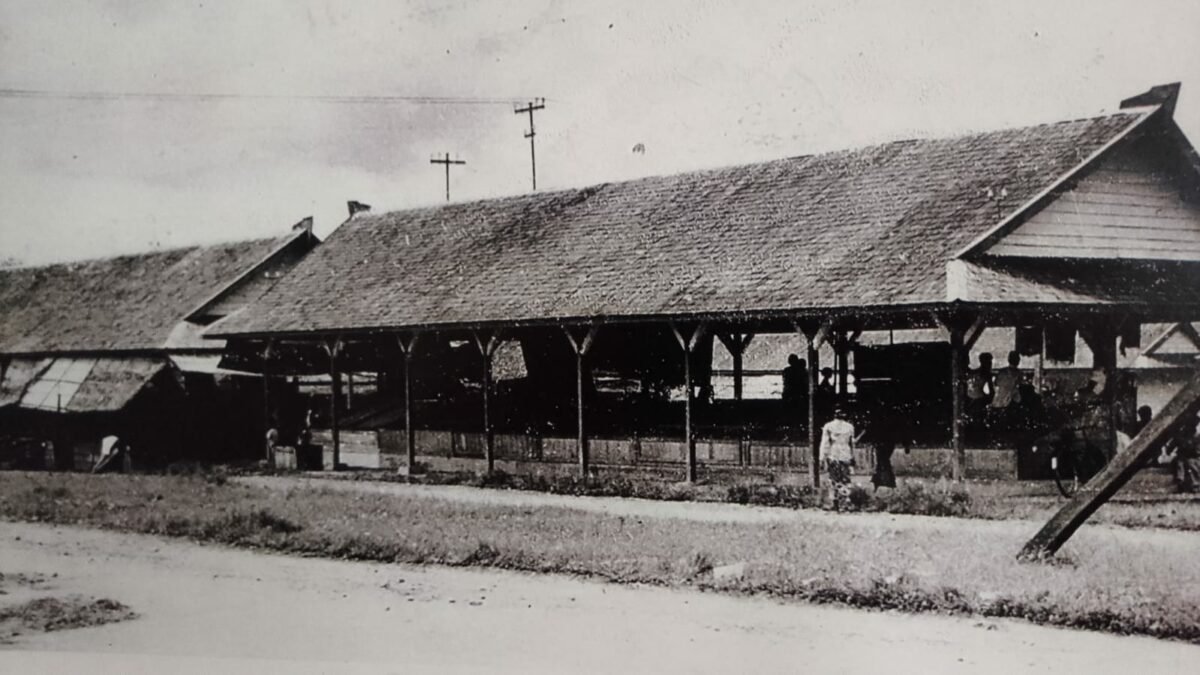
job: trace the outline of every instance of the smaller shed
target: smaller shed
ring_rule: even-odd
[[[101,437],[114,434],[124,439],[142,465],[159,465],[184,459],[231,458],[256,449],[261,424],[262,378],[217,368],[224,342],[201,339],[204,327],[237,313],[264,293],[317,244],[307,218],[282,237],[191,247],[77,262],[0,270],[0,452],[0,465],[89,470],[97,460]]]

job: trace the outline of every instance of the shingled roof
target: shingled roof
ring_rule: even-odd
[[[173,332],[189,314],[298,235],[194,247],[70,263],[0,270],[0,353],[14,354],[154,350],[165,349]]]
[[[946,302],[946,261],[1085,160],[1145,120],[1155,109],[1133,109],[1099,117],[944,139],[907,140],[853,150],[568,190],[353,217],[249,310],[222,322],[210,333],[244,335],[625,317],[672,316],[847,307],[876,307]],[[1000,205],[988,197],[989,187],[1008,190]]]

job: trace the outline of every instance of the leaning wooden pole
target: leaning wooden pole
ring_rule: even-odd
[[[1178,426],[1190,420],[1200,409],[1200,369],[1189,381],[1125,448],[1117,454],[1101,472],[1086,484],[1027,542],[1018,555],[1022,559],[1039,559],[1053,555],[1091,515],[1131,479],[1142,466],[1158,452]]]

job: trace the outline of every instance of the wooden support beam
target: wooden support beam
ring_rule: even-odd
[[[954,481],[962,481],[965,473],[965,445],[964,428],[967,364],[969,349],[966,345],[964,331],[957,327],[951,327],[949,337],[951,356],[952,417],[951,421],[952,457],[952,476]]]
[[[1129,444],[1112,459],[1101,472],[1087,483],[1027,542],[1018,555],[1022,559],[1039,559],[1053,555],[1089,517],[1127,483],[1148,460],[1152,459],[1181,424],[1191,424],[1200,408],[1200,370],[1197,370],[1187,384],[1181,389]]]
[[[832,329],[832,319],[827,319],[819,323],[810,322],[806,323],[794,322],[795,329],[804,337],[807,352],[808,418],[808,439],[810,446],[810,471],[813,488],[818,488],[820,484],[820,432],[816,404],[820,355],[819,348],[827,339]]]
[[[685,421],[685,430],[686,460],[687,466],[685,479],[689,482],[695,482],[698,473],[697,469],[696,446],[694,434],[693,411],[692,357],[694,350],[707,331],[707,324],[700,323],[689,329],[673,322],[669,325],[684,354]]]
[[[263,366],[262,370],[263,398],[263,416],[264,424],[262,437],[265,447],[265,453],[268,467],[274,468],[274,449],[267,439],[269,432],[273,428],[271,417],[271,394],[270,390],[271,368],[274,344],[273,339],[267,339],[263,349]]]
[[[402,335],[396,338],[404,357],[404,407],[406,438],[406,465],[409,475],[413,474],[416,465],[415,434],[413,423],[412,389],[411,384],[412,377],[411,370],[412,360],[420,335],[415,333],[407,338]]]
[[[341,394],[341,381],[338,358],[344,346],[342,340],[340,338],[333,340],[328,340],[322,343],[330,359],[331,390],[330,411],[331,434],[332,440],[332,470],[338,470],[340,462],[340,413],[339,409]]]
[[[986,327],[985,317],[981,314],[963,311],[940,313],[935,312],[931,315],[936,323],[947,335],[951,353],[951,393],[952,397],[951,416],[952,476],[955,481],[962,481],[965,476],[965,420],[966,386],[970,347],[980,336]]]
[[[482,387],[483,409],[483,424],[485,436],[485,448],[486,470],[487,474],[494,473],[495,458],[494,447],[494,428],[491,420],[490,407],[492,392],[492,359],[496,350],[503,341],[500,331],[489,332],[483,331],[473,331],[473,338],[483,358],[483,380]]]
[[[714,333],[732,357],[733,373],[733,396],[735,401],[739,402],[743,401],[744,387],[744,352],[755,336],[753,333],[728,332],[730,333]]]
[[[587,480],[590,470],[590,462],[588,442],[585,424],[585,379],[587,372],[586,358],[592,346],[598,331],[598,325],[591,324],[581,338],[577,339],[569,327],[563,327],[564,333],[576,357],[576,392],[577,414],[577,455],[579,464],[580,476]]]
[[[967,330],[964,339],[964,345],[967,350],[971,350],[987,328],[984,315],[978,316]]]

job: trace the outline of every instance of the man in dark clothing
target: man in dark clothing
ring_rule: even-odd
[[[788,366],[784,368],[782,375],[783,379],[783,386],[782,397],[785,403],[794,404],[799,403],[805,396],[807,392],[807,373],[806,362],[795,354],[790,354],[788,358]]]

